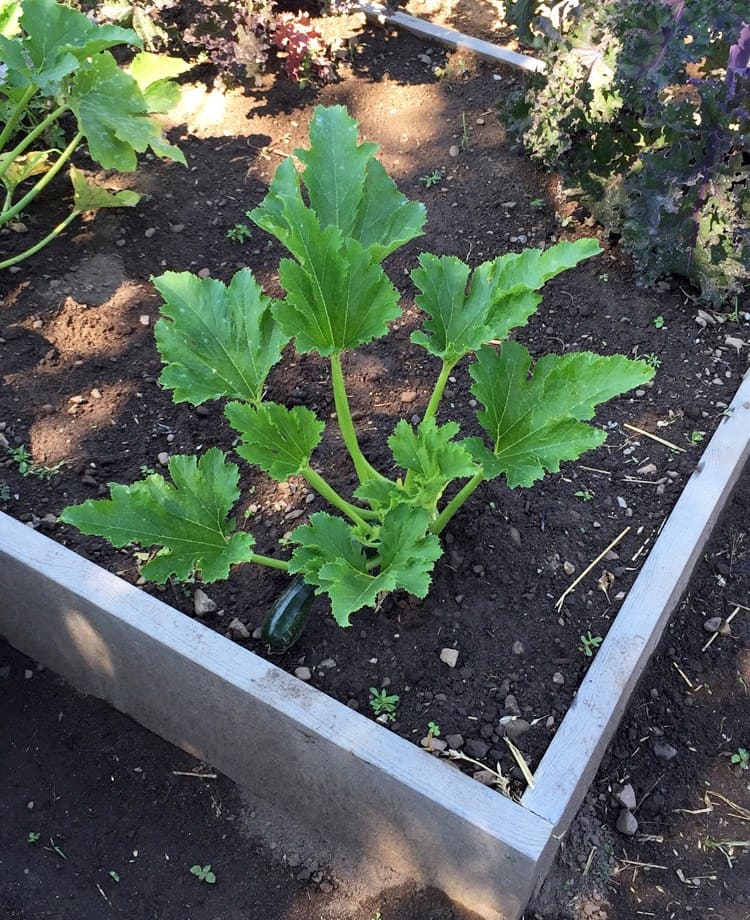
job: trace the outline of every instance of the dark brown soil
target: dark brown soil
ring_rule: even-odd
[[[420,416],[436,373],[433,361],[408,342],[419,317],[409,276],[420,250],[456,254],[473,264],[525,245],[544,245],[564,236],[599,233],[581,211],[560,204],[556,180],[536,170],[506,143],[496,104],[518,78],[475,63],[452,67],[442,51],[408,36],[368,29],[342,81],[315,93],[269,77],[261,91],[224,97],[193,88],[173,131],[190,168],[151,161],[126,182],[148,194],[134,211],[106,212],[0,279],[4,296],[0,320],[0,428],[9,448],[27,447],[37,467],[23,476],[11,454],[0,451],[0,508],[127,578],[138,580],[137,559],[53,521],[64,505],[107,492],[107,481],[133,482],[144,468],[159,468],[159,453],[194,453],[215,444],[231,450],[231,436],[218,405],[198,410],[176,405],[156,383],[160,366],[151,330],[160,302],[148,278],[165,270],[208,270],[225,281],[246,264],[274,292],[280,249],[258,230],[241,246],[226,234],[261,199],[280,157],[303,145],[313,104],[346,104],[368,138],[381,144],[381,160],[406,194],[426,202],[428,234],[391,258],[387,269],[403,294],[404,313],[388,338],[348,358],[346,368],[362,446],[376,464],[388,464],[382,445],[399,417]],[[302,641],[278,662],[289,669],[306,664],[315,685],[368,715],[369,687],[386,687],[401,698],[394,730],[418,742],[432,720],[444,734],[462,734],[467,751],[521,779],[501,737],[500,718],[513,712],[509,692],[531,729],[518,742],[533,770],[567,707],[590,659],[582,652],[581,635],[603,636],[747,366],[747,348],[725,343],[727,334],[744,340],[749,327],[699,314],[689,294],[673,283],[658,291],[641,291],[614,243],[603,238],[604,255],[549,284],[539,315],[518,336],[536,355],[580,349],[650,355],[659,366],[654,385],[606,405],[596,419],[609,433],[607,444],[532,490],[511,492],[499,482],[480,489],[452,523],[427,601],[395,597],[376,613],[360,612],[349,630],[340,630],[320,604]],[[697,822],[719,820],[721,807],[708,816],[673,815],[673,808],[702,809],[705,780],[733,801],[747,795],[747,773],[731,770],[727,755],[750,744],[747,723],[747,612],[737,615],[732,632],[702,654],[704,618],[731,613],[731,602],[747,605],[747,526],[741,505],[732,512],[729,535],[710,557],[725,584],[708,575],[707,586],[692,592],[662,652],[607,759],[568,855],[574,890],[587,899],[611,881],[609,917],[631,917],[640,909],[661,917],[694,906],[698,916],[738,917],[725,886],[742,876],[742,846],[730,857],[702,843]],[[244,510],[262,552],[275,552],[279,536],[322,503],[308,500],[304,482],[279,487],[243,466]],[[236,616],[253,632],[285,582],[282,575],[240,569],[228,584],[205,587],[220,608],[209,624],[224,632]],[[333,411],[326,366],[312,357],[292,357],[270,382],[274,400],[305,404],[327,419]],[[607,786],[628,779],[645,798],[637,814],[648,839],[616,837]],[[468,430],[473,423],[466,368],[458,368],[445,403]],[[629,525],[620,543],[556,612],[554,604],[571,580]],[[339,462],[334,430],[316,457],[344,490],[351,488],[350,470]],[[680,751],[675,761],[654,764],[649,745],[660,732]],[[164,599],[192,615],[192,584],[163,588]],[[55,220],[52,197],[26,219],[31,234]],[[667,870],[643,869],[616,860],[625,852],[631,860],[669,866]],[[683,450],[632,433],[627,423],[657,434]],[[35,916],[32,894],[26,889],[17,916]],[[459,649],[455,670],[439,660],[445,647]],[[556,917],[579,909],[558,893]],[[678,867],[687,879],[717,874],[693,888],[675,875]],[[649,900],[657,870],[661,889],[656,908]],[[444,178],[428,189],[422,179],[437,169]],[[732,830],[733,840],[747,840],[747,824]],[[26,835],[26,821],[16,825],[15,847]],[[11,252],[18,240],[5,233],[0,244]],[[243,642],[262,654],[259,641]]]

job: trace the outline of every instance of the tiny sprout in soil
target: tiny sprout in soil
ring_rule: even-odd
[[[164,365],[159,383],[173,391],[173,400],[199,406],[210,400],[223,400],[226,418],[240,437],[234,452],[278,483],[298,476],[329,503],[332,512],[316,512],[287,535],[274,555],[256,553],[255,540],[232,512],[240,497],[240,467],[216,446],[198,456],[172,456],[168,464],[171,482],[156,472],[131,485],[112,484],[110,500],[90,500],[62,511],[61,520],[122,547],[134,542],[158,550],[142,569],[142,577],[158,582],[200,574],[203,583],[227,578],[233,565],[254,562],[297,575],[318,595],[326,595],[335,621],[344,628],[361,608],[377,608],[383,596],[400,589],[421,599],[428,595],[434,566],[443,553],[440,534],[481,484],[502,475],[510,488],[526,488],[605,441],[605,431],[590,423],[598,405],[652,379],[655,370],[642,361],[587,352],[545,355],[536,360],[510,332],[525,325],[541,303],[540,288],[552,278],[601,252],[596,240],[586,239],[501,255],[472,268],[457,257],[423,252],[411,275],[424,321],[410,341],[427,352],[435,368],[434,388],[418,425],[401,418],[387,439],[396,475],[390,479],[363,454],[350,407],[343,358],[350,352],[386,335],[391,322],[402,314],[399,294],[381,265],[390,254],[423,233],[425,206],[402,195],[375,156],[375,143],[358,143],[358,126],[343,107],[316,108],[310,126],[310,146],[280,164],[261,205],[248,212],[250,221],[281,242],[291,255],[278,265],[282,299],[269,298],[248,268],[238,271],[228,284],[186,272],[167,272],[152,280],[165,302],[154,334]],[[288,406],[269,400],[266,379],[292,340],[298,354],[314,353],[328,362],[341,449],[357,477],[353,492],[337,490],[313,458],[327,424],[305,405]],[[437,416],[449,379],[460,362],[467,363],[481,436],[461,437],[459,423]]]
[[[238,222],[226,232],[227,238],[232,242],[240,244],[245,242],[251,238],[253,232],[251,227],[246,222]],[[245,216],[249,219],[251,213],[249,210],[245,212]]]
[[[690,433],[689,439],[692,444],[698,444],[702,442],[705,438],[705,432],[696,430],[695,430]]]
[[[746,749],[739,747],[736,752],[731,755],[730,762],[734,765],[739,766],[741,769],[746,770],[750,769],[750,752]]]
[[[430,173],[421,176],[419,181],[427,188],[430,188],[439,183],[443,177],[443,173],[439,170],[435,170]]]
[[[110,870],[108,874],[116,883],[120,883],[120,877],[118,873],[114,870]]]
[[[203,866],[197,864],[190,867],[190,873],[196,876],[199,880],[208,884],[216,884],[216,874],[211,870],[211,866],[210,864]]]
[[[428,735],[432,738],[436,738],[440,737],[441,732],[438,724],[433,721],[429,721],[427,726],[428,730]]]
[[[29,832],[27,836],[27,842],[30,844],[36,844],[40,839],[40,833],[36,832]]]
[[[593,636],[590,630],[585,635],[580,635],[581,644],[578,649],[587,657],[592,657],[603,641],[602,636]]]
[[[376,717],[381,716],[386,716],[389,721],[395,721],[398,703],[400,698],[397,694],[389,695],[385,689],[378,690],[371,686],[369,704]]]
[[[654,319],[653,323],[656,329],[660,329],[664,328],[665,324],[665,318],[661,315],[657,315]]]
[[[581,500],[586,502],[591,501],[594,497],[594,493],[588,489],[584,488],[575,492],[574,495]]]

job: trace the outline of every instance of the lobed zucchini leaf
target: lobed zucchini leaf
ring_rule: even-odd
[[[643,361],[634,361],[619,355],[603,356],[590,353],[573,353],[561,356],[548,355],[538,360],[530,376],[531,356],[523,346],[513,341],[507,341],[499,352],[488,346],[481,347],[477,361],[468,369],[474,381],[471,391],[486,408],[477,412],[479,422],[491,438],[493,449],[489,450],[480,438],[468,438],[463,442],[484,469],[488,479],[504,474],[510,487],[530,486],[547,471],[558,472],[561,461],[577,459],[582,453],[603,443],[606,436],[603,431],[584,422],[592,417],[598,404],[631,388],[644,384],[653,377],[654,370]]]
[[[88,211],[114,207],[133,207],[142,199],[139,193],[129,189],[124,189],[113,193],[91,182],[83,171],[71,165],[69,173],[74,192],[74,212],[78,214]]]
[[[234,401],[226,406],[225,413],[231,424],[241,435],[243,442],[235,451],[245,459],[257,465],[278,482],[284,482],[292,476],[298,475],[309,466],[311,455],[320,442],[325,425],[311,410],[301,406],[290,408],[275,403],[265,402],[256,407]]]
[[[199,405],[208,400],[229,397],[256,404],[261,401],[266,378],[271,368],[277,363],[288,340],[275,323],[271,313],[272,301],[265,296],[251,272],[245,268],[234,275],[228,287],[218,280],[198,277],[190,273],[167,272],[152,280],[165,302],[162,311],[165,318],[155,324],[156,344],[166,366],[160,377],[160,384],[174,390],[174,401]]]
[[[111,498],[107,500],[90,500],[63,510],[59,519],[75,526],[84,533],[105,537],[116,548],[135,542],[145,547],[160,547],[157,555],[142,568],[143,576],[162,584],[171,576],[184,580],[199,571],[204,582],[226,579],[232,564],[252,560],[254,539],[249,533],[235,531],[235,519],[228,516],[239,495],[237,465],[227,461],[222,451],[213,447],[199,460],[190,456],[174,456],[168,461],[172,485],[159,474],[153,474],[129,486],[111,484]]]
[[[310,127],[311,149],[295,151],[306,170],[300,175],[291,158],[279,165],[264,202],[249,214],[256,224],[277,238],[296,259],[282,261],[279,268],[281,282],[287,292],[287,299],[274,309],[278,320],[289,336],[296,336],[296,346],[300,352],[315,351],[326,356],[367,343],[387,332],[387,323],[399,315],[398,294],[379,264],[392,251],[422,233],[425,214],[423,205],[406,200],[375,158],[376,144],[357,144],[357,124],[342,107],[316,108]],[[303,188],[309,199],[309,207],[303,196]]]
[[[601,251],[596,240],[580,239],[573,243],[561,242],[544,250],[532,249],[507,254],[479,265],[470,276],[470,267],[455,256],[438,257],[426,252],[420,256],[420,266],[410,274],[421,293],[416,298],[417,305],[431,318],[423,323],[424,331],[415,331],[410,340],[452,365],[469,352],[475,351],[492,339],[504,340],[511,329],[523,325],[538,307],[541,297],[535,293],[547,280]]]
[[[430,583],[433,564],[443,553],[438,538],[426,532],[430,514],[422,509],[414,509],[402,504],[387,512],[380,529],[380,551],[378,571],[371,575],[369,562],[355,529],[340,518],[321,512],[312,515],[309,524],[298,528],[292,533],[292,540],[298,543],[290,562],[289,572],[301,572],[309,583],[316,585],[316,593],[329,595],[334,618],[342,626],[350,625],[350,615],[365,607],[375,607],[380,594],[401,588],[420,598],[426,596]]]

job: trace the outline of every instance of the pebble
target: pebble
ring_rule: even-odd
[[[24,677],[26,680],[30,680],[33,676],[33,671],[29,669],[25,669],[24,672]]]
[[[553,684],[560,686],[563,686],[565,683],[565,678],[563,674],[558,671],[553,674],[552,679]]]
[[[657,739],[653,744],[653,752],[656,758],[666,762],[672,760],[677,754],[677,750],[671,745],[666,742]]]
[[[408,404],[415,401],[417,395],[416,391],[412,390],[405,390],[400,395],[400,399],[402,403]]]
[[[482,117],[478,117],[476,120],[476,124],[480,126],[484,125],[486,120]]]
[[[632,811],[636,808],[637,802],[635,792],[632,785],[628,783],[623,786],[617,791],[614,794],[615,801],[625,809]]]
[[[516,640],[512,646],[512,654],[519,656],[524,654],[525,650],[523,643],[519,640]]]
[[[166,467],[169,463],[170,457],[169,452],[163,451],[158,453],[157,458],[159,464]]]
[[[216,611],[218,606],[202,589],[198,588],[194,594],[193,599],[195,615],[201,617]]]
[[[480,770],[473,774],[473,779],[488,787],[494,785],[497,778],[493,772],[488,770]]]
[[[563,565],[563,569],[566,575],[570,576],[574,574],[576,570],[575,565],[568,561],[564,561]]]
[[[511,741],[516,742],[526,734],[530,730],[530,725],[525,719],[516,718],[505,724],[504,728],[505,734]]]
[[[148,327],[151,321],[151,317],[147,314],[141,314],[139,317],[139,322],[141,326]]]
[[[704,622],[703,626],[704,630],[710,633],[715,633],[719,631],[722,625],[723,620],[721,616],[716,616],[708,619]]]
[[[463,747],[465,742],[463,736],[458,733],[446,735],[445,738],[449,748],[453,750],[459,750]]]
[[[198,271],[198,276],[202,279],[208,278],[210,275],[210,269],[206,267],[203,268]]]
[[[185,225],[181,223],[177,223],[170,226],[171,231],[174,233],[180,233],[184,231]]]
[[[516,546],[520,548],[522,544],[521,537],[520,533],[516,527],[510,526],[508,532],[511,540]]]
[[[237,618],[233,618],[228,625],[228,630],[234,638],[245,639],[249,639],[251,634],[244,623]]]
[[[296,668],[294,672],[295,677],[302,681],[310,681],[312,676],[311,671],[308,667],[302,666]]]
[[[156,228],[153,227],[147,228],[143,235],[147,238],[151,238],[157,233]]]
[[[326,669],[328,670],[336,668],[336,661],[332,658],[327,658],[320,662],[321,663],[317,666],[321,669]]]
[[[490,748],[490,746],[487,742],[477,739],[469,739],[465,744],[464,750],[471,758],[480,759],[486,755]]]
[[[629,836],[634,836],[638,829],[638,822],[634,815],[627,808],[622,808],[617,819],[616,826],[617,830],[624,835]]]
[[[440,652],[440,660],[451,668],[454,668],[457,664],[459,653],[457,649],[443,648]]]
[[[451,145],[449,149],[449,155],[454,158],[459,156],[460,150],[457,145]]]
[[[521,711],[518,702],[513,694],[507,694],[504,701],[504,708],[507,714],[517,716],[521,716]]]
[[[446,750],[448,746],[448,741],[428,735],[421,739],[420,743],[422,747],[428,750],[437,751],[441,752]]]

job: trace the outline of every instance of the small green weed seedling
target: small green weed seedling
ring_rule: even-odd
[[[28,833],[27,838],[27,842],[30,844],[35,844],[39,842],[41,836],[40,833],[32,831]]]
[[[11,496],[11,492],[10,488],[6,482],[0,480],[0,502],[6,502],[10,500]]]
[[[237,222],[227,231],[226,235],[229,240],[235,243],[242,244],[251,238],[253,232],[251,227],[246,222]],[[250,218],[251,213],[248,209],[245,213],[246,218]]]
[[[215,873],[212,871],[210,863],[204,866],[197,864],[190,867],[190,873],[196,876],[199,880],[208,884],[215,884],[217,880]]]
[[[665,320],[662,315],[658,315],[653,319],[653,324],[656,329],[660,329],[664,328],[665,324]]]
[[[428,735],[432,738],[436,738],[440,737],[441,732],[438,724],[431,720],[428,724]]]
[[[653,352],[645,353],[640,356],[641,361],[642,360],[650,366],[655,369],[661,366],[661,359]]]
[[[64,460],[52,466],[46,466],[35,463],[31,454],[23,444],[13,448],[8,448],[8,453],[14,463],[15,463],[20,474],[25,477],[33,476],[42,479],[48,479],[60,471],[64,464]]]
[[[376,717],[383,715],[387,717],[388,721],[395,721],[398,703],[400,698],[397,694],[389,695],[386,689],[377,690],[375,687],[371,687],[369,704]]]
[[[119,873],[114,870],[110,870],[108,873],[109,877],[110,877],[117,883],[121,882],[120,881],[120,877]]]
[[[746,770],[750,769],[750,752],[746,749],[739,747],[736,752],[731,755],[730,762],[734,765],[739,766],[741,769]]]
[[[705,432],[697,430],[693,430],[690,435],[689,439],[692,444],[700,444],[705,438]]]
[[[595,494],[587,488],[582,489],[577,491],[573,494],[582,501],[588,502],[593,499]]]
[[[426,188],[430,188],[438,184],[443,178],[443,174],[441,170],[436,169],[431,172],[420,177],[420,181]]]
[[[606,441],[604,428],[591,423],[598,405],[653,378],[654,370],[642,361],[587,352],[545,355],[536,360],[510,331],[525,325],[541,304],[540,288],[550,279],[601,252],[596,240],[584,239],[500,255],[473,268],[457,257],[423,252],[411,275],[423,321],[410,342],[427,352],[435,369],[434,387],[418,424],[401,418],[385,441],[392,455],[387,462],[390,477],[374,467],[362,450],[350,406],[344,369],[349,353],[385,336],[402,311],[399,293],[381,265],[389,255],[424,232],[425,206],[402,195],[375,156],[376,144],[358,142],[358,126],[343,107],[316,108],[310,126],[310,146],[279,164],[264,201],[248,214],[253,223],[282,243],[290,254],[277,267],[283,296],[272,300],[247,268],[237,272],[229,283],[184,272],[167,272],[152,280],[165,302],[153,332],[165,366],[159,383],[173,391],[173,401],[198,406],[211,400],[223,400],[225,415],[238,436],[234,452],[278,483],[300,477],[330,505],[286,534],[276,554],[260,554],[246,521],[233,512],[240,499],[240,467],[216,446],[196,455],[171,456],[168,466],[171,482],[157,472],[131,485],[112,484],[111,497],[64,508],[61,520],[122,547],[134,542],[155,550],[141,575],[158,583],[200,575],[203,583],[227,578],[233,565],[254,562],[297,575],[312,592],[328,597],[332,616],[344,628],[361,608],[377,609],[385,595],[400,589],[417,598],[427,597],[435,563],[443,553],[440,535],[479,486],[502,475],[510,488],[525,488]],[[297,355],[315,354],[328,364],[339,444],[356,477],[352,491],[335,489],[313,456],[323,439],[327,422],[306,405],[287,406],[269,399],[267,377],[292,342]],[[448,382],[461,361],[466,363],[480,436],[460,437],[460,424],[438,415]]]
[[[580,644],[579,649],[587,657],[592,657],[603,641],[602,637],[598,635],[594,636],[589,629],[586,634],[580,636],[581,646]]]

